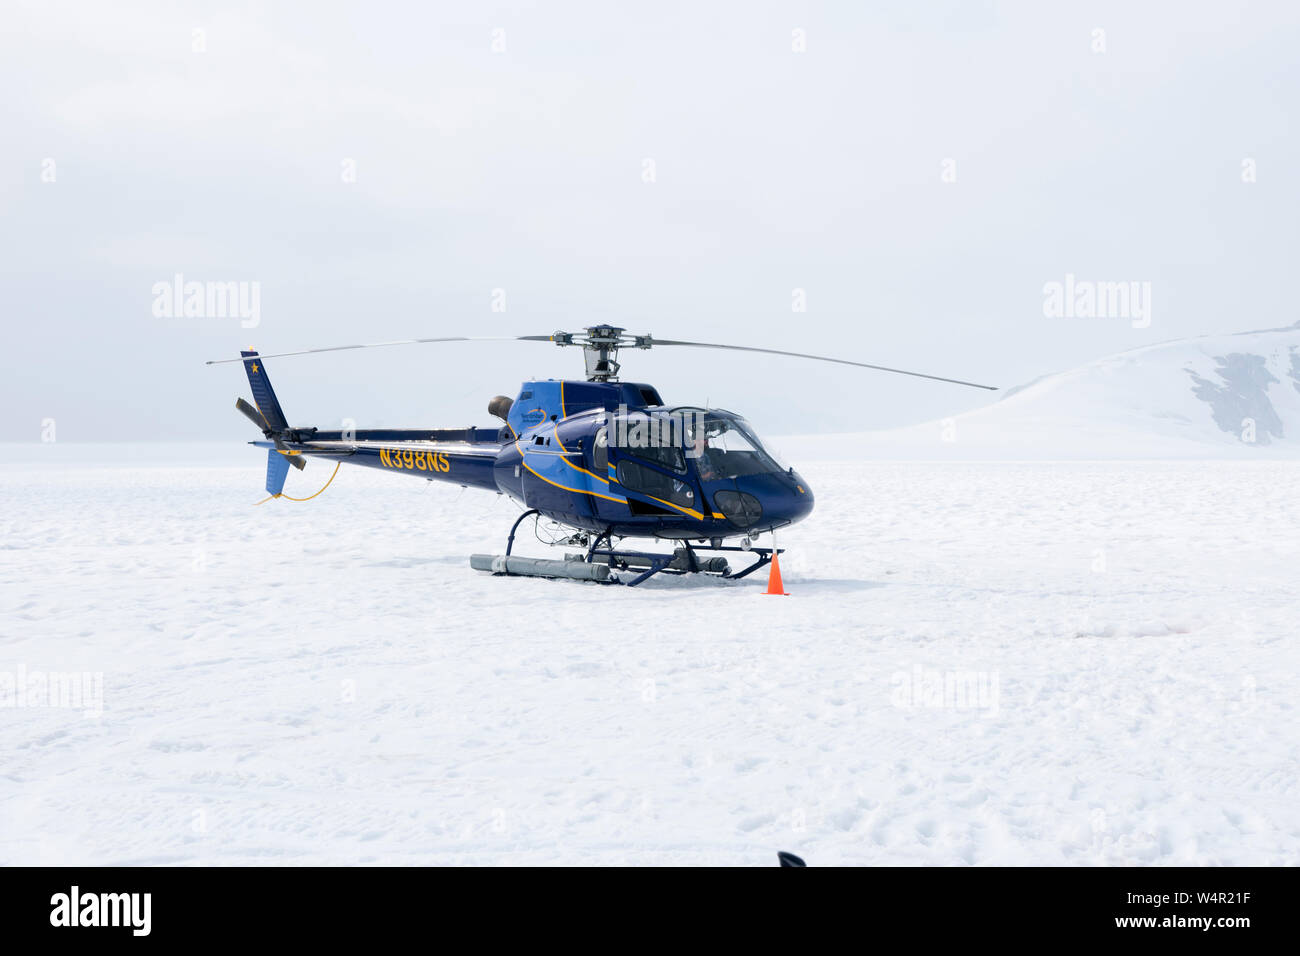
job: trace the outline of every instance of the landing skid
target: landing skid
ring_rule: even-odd
[[[516,557],[511,554],[518,527],[528,518],[541,515],[534,509],[521,514],[512,527],[504,555],[471,555],[470,563],[475,569],[490,571],[495,575],[577,579],[634,587],[660,573],[678,575],[698,573],[733,580],[741,579],[771,562],[773,555],[782,553],[784,549],[731,546],[716,544],[694,546],[685,541],[670,554],[616,548],[609,532],[598,533],[593,539],[579,533],[561,544],[587,544],[585,553],[567,554],[563,560]],[[725,556],[702,557],[700,552],[730,552],[752,555],[756,560],[739,572],[734,574]]]

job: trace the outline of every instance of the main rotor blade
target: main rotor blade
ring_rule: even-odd
[[[998,387],[929,374],[838,358],[758,347],[664,339],[624,336],[627,340],[612,347],[632,347],[635,337],[639,347],[646,348],[654,346],[680,346],[749,352],[807,359],[883,371],[936,381],[995,391]],[[478,341],[532,341],[543,342],[554,341],[560,344],[590,346],[565,334],[563,339],[557,338],[561,333],[550,335],[479,337],[454,336],[422,338],[363,344],[358,344],[262,354],[256,356],[206,361],[208,365],[222,364],[301,355],[417,344]]]
[[[998,387],[911,371],[843,359],[764,348],[653,338],[653,346],[682,346],[761,353],[829,362],[883,371],[988,390],[998,390]]]
[[[255,357],[214,360],[208,360],[205,364],[210,365],[249,361],[256,359],[277,358],[300,355],[416,344],[471,341],[550,341],[551,336],[475,337],[452,336],[446,337],[423,338],[364,344],[358,344],[262,354]]]

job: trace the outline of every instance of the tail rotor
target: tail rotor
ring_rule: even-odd
[[[290,449],[280,437],[281,430],[287,428],[287,421],[255,352],[242,353],[246,371],[258,405],[253,405],[241,398],[236,399],[236,409],[253,423],[274,446],[268,452],[266,479],[266,491],[275,497],[281,495],[290,464],[299,471],[305,470],[306,462],[299,453]],[[263,407],[270,408],[274,423],[262,412]]]

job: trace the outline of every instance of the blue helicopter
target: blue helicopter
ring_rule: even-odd
[[[290,466],[303,470],[307,457],[357,465],[506,494],[525,508],[510,530],[504,555],[471,555],[470,566],[497,574],[565,578],[635,586],[659,573],[701,573],[739,580],[768,563],[781,549],[758,547],[754,539],[808,517],[816,500],[807,481],[766,447],[742,416],[723,409],[668,405],[652,385],[619,381],[618,349],[682,346],[764,353],[836,363],[991,390],[991,386],[842,359],[754,347],[659,339],[602,324],[577,333],[559,332],[544,336],[430,338],[275,353],[241,352],[241,358],[206,363],[242,362],[256,405],[238,399],[235,406],[261,430],[266,440],[251,443],[267,449],[266,491],[280,498]],[[466,341],[538,341],[583,348],[586,380],[524,381],[516,398],[494,396],[487,409],[502,425],[458,428],[331,430],[290,425],[267,376],[265,358],[388,346]],[[528,519],[548,519],[571,533],[549,543],[581,549],[559,561],[512,555],[517,530]],[[655,539],[676,545],[669,554],[627,548],[627,539]],[[753,563],[734,573],[724,553],[745,554]]]

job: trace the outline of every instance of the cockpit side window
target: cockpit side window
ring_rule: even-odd
[[[665,416],[635,412],[625,418],[617,418],[613,425],[612,443],[619,449],[619,457],[632,456],[680,474],[685,474],[686,469],[681,430],[673,421]]]
[[[597,432],[594,439],[592,457],[595,471],[603,477],[607,469],[608,463],[607,430],[602,427]]]

